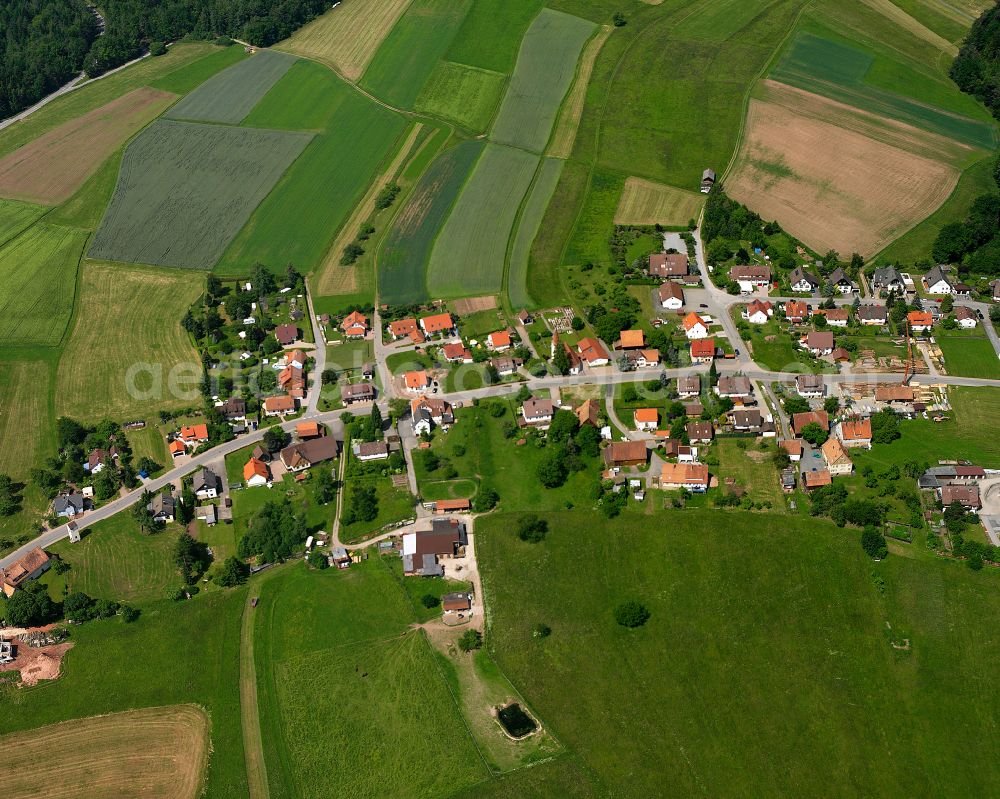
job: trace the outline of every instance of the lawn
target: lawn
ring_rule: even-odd
[[[127,262],[206,269],[213,266],[267,193],[307,145],[311,137],[303,133],[257,130],[159,119],[127,147],[114,196],[88,251],[92,258]]]
[[[375,489],[378,511],[376,518],[370,521],[356,521],[350,524],[342,524],[340,530],[341,540],[349,543],[361,540],[385,526],[396,522],[415,517],[415,499],[407,486],[396,488],[389,477],[350,477],[345,480],[344,489],[344,508],[350,501],[352,487],[362,484],[372,485]]]
[[[429,298],[426,279],[426,268],[437,236],[484,148],[483,142],[468,141],[446,150],[430,166],[418,182],[405,207],[400,211],[384,241],[379,259],[378,281],[381,301],[391,304],[402,304],[416,302]]]
[[[491,141],[540,152],[545,149],[559,108],[574,77],[581,50],[596,28],[591,22],[550,9],[543,9],[525,33],[510,84],[491,132]]]
[[[739,485],[745,488],[750,498],[755,502],[770,502],[774,509],[781,510],[785,508],[784,497],[779,482],[779,474],[771,460],[772,448],[762,451],[753,439],[730,439],[720,438],[717,443],[720,483],[724,477],[734,477]],[[747,443],[746,448],[740,448],[739,442]]]
[[[88,421],[112,418],[123,421],[150,416],[161,410],[181,409],[199,402],[200,360],[180,322],[185,313],[202,293],[201,281],[192,281],[183,271],[113,265],[88,262],[83,265],[75,323],[59,362],[56,413]]]
[[[171,525],[152,535],[143,534],[127,511],[94,525],[78,544],[64,540],[48,549],[73,567],[61,576],[50,570],[43,579],[58,598],[62,595],[60,589],[64,584],[69,592],[82,591],[93,597],[129,602],[146,602],[165,599],[169,593],[184,585],[173,559],[173,548],[181,530],[180,525]]]
[[[246,590],[215,593],[177,604],[165,600],[143,607],[139,620],[126,626],[120,619],[90,622],[72,629],[73,648],[64,661],[61,679],[28,690],[0,686],[5,706],[19,709],[7,716],[4,733],[37,728],[51,723],[140,708],[192,703],[204,708],[211,717],[211,749],[206,796],[230,799],[247,796],[238,686],[240,617]]]
[[[165,436],[165,429],[160,426],[158,422],[148,419],[144,428],[134,428],[126,431],[126,437],[132,450],[134,459],[137,461],[143,457],[148,457],[162,466],[167,466],[170,461]]]
[[[678,795],[831,795],[883,795],[979,795],[995,780],[994,768],[962,769],[970,754],[987,763],[988,735],[1000,712],[990,681],[981,679],[981,665],[1000,655],[1000,643],[979,633],[983,616],[1000,610],[995,573],[977,574],[941,559],[892,557],[875,567],[857,544],[858,534],[812,519],[788,518],[779,526],[761,524],[759,515],[729,513],[722,528],[714,511],[674,511],[652,520],[628,512],[611,523],[589,512],[548,513],[549,533],[540,545],[522,543],[512,531],[514,518],[506,514],[479,519],[476,547],[486,592],[491,601],[488,641],[499,666],[580,762],[579,776],[592,778],[594,793],[627,796]],[[615,624],[612,611],[619,602],[635,598],[652,613],[646,626],[630,631]],[[533,639],[532,628],[541,621],[553,629],[546,639]],[[613,735],[628,730],[629,747],[608,746]],[[885,581],[884,593],[872,581],[873,570]],[[775,762],[776,750],[792,754]]]
[[[521,150],[489,143],[435,242],[428,269],[427,284],[432,297],[448,297],[496,293],[501,290],[509,238],[522,200],[531,183],[540,158]]]
[[[992,343],[980,325],[969,335],[956,334],[952,335],[939,330],[934,339],[944,355],[944,364],[948,374],[989,379],[1000,379],[1000,361]]]
[[[87,232],[38,222],[0,248],[0,340],[6,345],[31,345],[54,346],[60,344],[72,314],[78,264],[87,238]]]
[[[504,74],[448,61],[441,61],[436,65],[415,102],[415,110],[455,122],[467,130],[478,133],[487,128],[497,108],[506,83],[506,78]]]
[[[47,455],[50,447],[54,450],[54,435],[49,401],[53,381],[50,366],[51,358],[9,360],[0,362],[0,447],[5,454],[2,472],[16,478],[26,479],[30,468],[34,467],[43,455]]]
[[[271,91],[245,122],[266,127],[281,126],[322,127],[321,131],[264,200],[217,264],[219,273],[236,275],[244,272],[248,263],[259,262],[281,272],[289,262],[302,272],[312,271],[322,260],[341,225],[343,225],[407,127],[407,120],[364,97],[322,66],[309,63],[291,73]]]
[[[167,118],[180,120],[238,124],[291,67],[297,59],[287,54],[274,51],[261,51],[230,66],[206,80],[167,112]]]
[[[346,795],[437,797],[486,779],[486,771],[422,632],[406,629],[416,617],[409,598],[387,565],[374,558],[343,571],[313,572],[300,565],[267,583],[261,592],[254,632],[262,727],[273,732],[263,738],[271,798],[330,796],[330,775],[337,774],[337,791]]]
[[[395,107],[412,109],[424,85],[443,57],[461,23],[472,4],[471,0],[412,0],[399,20],[379,47],[360,81],[362,86],[376,96]]]
[[[507,286],[508,295],[512,306],[516,308],[538,308],[538,304],[531,294],[528,286],[530,253],[532,244],[538,234],[546,209],[554,193],[565,162],[555,158],[544,158],[521,212],[510,253]]]

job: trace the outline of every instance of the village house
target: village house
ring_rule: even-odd
[[[406,391],[413,393],[421,393],[429,389],[432,385],[432,381],[425,370],[418,370],[406,372],[403,377]]]
[[[295,325],[289,324],[282,324],[275,327],[274,334],[276,339],[281,346],[288,346],[294,343],[299,337],[300,331]]]
[[[837,266],[827,279],[837,292],[845,295],[853,293],[857,290],[856,286],[846,273],[843,268]]]
[[[764,420],[760,411],[756,409],[735,409],[729,413],[729,417],[735,432],[743,432],[758,433],[762,432],[764,424]]]
[[[633,415],[634,424],[637,430],[642,431],[653,431],[658,427],[659,421],[659,411],[655,408],[639,408],[634,410]]]
[[[725,375],[718,378],[718,382],[715,388],[715,392],[718,396],[731,399],[740,403],[744,403],[751,398],[753,391],[753,387],[749,378],[743,375],[737,375],[733,376]]]
[[[100,473],[103,469],[106,461],[110,459],[109,453],[105,450],[100,448],[96,448],[90,452],[87,459],[83,465],[84,469],[92,475]]]
[[[220,404],[219,410],[227,422],[246,422],[246,402],[243,398],[232,396]]]
[[[194,474],[192,489],[196,497],[201,500],[213,499],[219,497],[220,479],[216,473],[207,467],[204,467]]]
[[[53,502],[53,511],[56,516],[66,518],[73,518],[83,513],[86,506],[86,499],[82,494],[75,492],[70,492],[57,496]]]
[[[700,376],[696,374],[690,375],[682,376],[677,379],[677,389],[678,395],[682,398],[688,398],[700,395]]]
[[[557,331],[553,335],[550,350],[550,357],[554,357],[557,347],[562,347],[567,357],[568,365],[568,374],[573,375],[579,374],[582,370],[582,360],[579,354],[567,344],[560,340]]]
[[[765,324],[773,315],[773,306],[771,302],[766,301],[755,300],[743,308],[742,315],[749,323],[759,325]]]
[[[714,338],[705,338],[691,341],[690,346],[690,357],[693,363],[710,363],[714,360],[716,351],[716,343]]]
[[[415,318],[408,318],[390,322],[388,328],[391,338],[395,341],[408,336],[414,344],[419,344],[423,342],[425,338]]]
[[[186,454],[187,450],[182,441],[175,438],[168,443],[168,451],[171,457],[175,459]]]
[[[982,506],[979,487],[975,485],[954,485],[948,484],[941,486],[938,492],[942,505],[946,507],[956,502],[963,506],[967,511],[979,511]]]
[[[828,469],[831,475],[849,475],[854,469],[853,462],[848,454],[841,441],[835,437],[830,437],[825,441],[821,447],[821,452]]]
[[[643,348],[645,344],[644,335],[644,331],[640,329],[636,330],[625,330],[621,331],[619,340],[615,342],[614,349],[619,350],[635,350]]]
[[[488,348],[498,352],[502,352],[508,349],[512,346],[512,340],[509,332],[507,330],[494,332],[489,334],[486,339]]]
[[[706,444],[711,443],[714,437],[714,428],[712,422],[708,421],[697,421],[695,422],[689,422],[686,427],[689,442],[693,444],[698,443],[702,443]]]
[[[442,598],[442,608],[445,615],[450,615],[462,613],[470,611],[472,606],[472,595],[468,593],[458,592],[445,594]]]
[[[591,399],[586,399],[575,411],[580,426],[588,424],[594,427],[599,427],[600,403]]]
[[[827,331],[812,331],[801,339],[802,346],[814,356],[822,356],[831,354],[834,347],[834,333]]]
[[[905,285],[901,274],[895,267],[891,266],[875,269],[871,280],[872,288],[876,291],[896,292],[902,295],[905,291]]]
[[[789,456],[789,460],[794,463],[801,461],[804,448],[801,440],[795,439],[785,439],[780,442],[781,446]]]
[[[374,442],[354,442],[352,446],[352,451],[356,458],[361,462],[365,462],[388,459],[389,453],[388,444],[384,441],[376,441]]]
[[[830,426],[828,413],[824,410],[814,410],[793,414],[792,420],[793,426],[793,430],[796,436],[800,436],[803,428],[812,423],[819,425],[823,430],[828,431]]]
[[[266,485],[271,481],[271,473],[268,465],[258,458],[252,456],[246,463],[243,468],[243,478],[247,487],[254,487]]]
[[[610,361],[610,355],[602,342],[595,338],[588,337],[580,340],[578,344],[578,349],[580,357],[589,367],[593,368],[607,365]]]
[[[306,391],[306,381],[300,366],[296,366],[294,362],[291,362],[279,372],[277,380],[278,387],[285,391],[291,397],[297,399],[304,399]]]
[[[654,253],[649,256],[649,275],[657,277],[665,278],[674,277],[682,277],[687,275],[689,267],[687,254],[678,253]]]
[[[188,447],[195,447],[209,441],[209,436],[207,424],[202,423],[188,426],[181,426],[179,434],[179,439]]]
[[[666,463],[662,464],[659,485],[662,490],[671,490],[686,489],[694,493],[703,493],[708,490],[710,480],[707,466],[701,464],[687,463]]]
[[[810,317],[809,307],[806,302],[799,300],[789,300],[784,303],[783,310],[786,320],[791,323],[798,324],[803,322]]]
[[[530,324],[534,321],[534,317],[531,313],[524,309],[523,309],[516,314],[516,318],[520,325],[526,325]]]
[[[820,309],[814,312],[814,315],[821,315],[825,317],[829,326],[840,328],[846,328],[849,321],[849,310],[846,308],[836,308],[832,309]]]
[[[436,425],[446,432],[455,421],[451,404],[443,399],[422,397],[412,400],[410,404],[412,423],[414,434],[419,435],[425,432],[430,433]]]
[[[364,383],[345,384],[340,387],[341,398],[344,405],[351,405],[357,403],[374,401],[375,397],[375,389],[372,383],[362,382]]]
[[[368,333],[368,318],[356,310],[345,317],[341,323],[340,328],[346,338],[353,339],[363,338]]]
[[[820,287],[820,282],[814,275],[806,271],[801,267],[795,267],[790,274],[789,280],[792,291],[799,293],[813,293]]]
[[[888,320],[888,314],[886,306],[882,305],[860,305],[856,311],[856,317],[860,323],[865,326],[882,326],[886,324]]]
[[[428,336],[436,335],[447,336],[455,334],[455,325],[450,313],[441,313],[434,315],[424,317],[419,320],[420,327],[424,334]]]
[[[444,575],[444,569],[439,560],[446,558],[464,557],[465,549],[468,545],[468,537],[465,525],[458,518],[432,519],[430,530],[421,530],[403,535],[401,554],[404,576],[440,577]]]
[[[683,405],[687,418],[692,418],[696,419],[701,417],[704,412],[704,407],[701,401],[693,401]]]
[[[608,469],[618,469],[643,465],[647,462],[648,454],[646,442],[639,440],[631,440],[620,442],[613,442],[604,448],[602,457],[605,465]]]
[[[51,564],[50,558],[40,547],[36,547],[5,569],[0,569],[0,587],[8,598],[25,582],[37,578],[49,568]]]
[[[297,423],[296,428],[296,436],[303,441],[322,436],[325,434],[324,429],[316,421],[306,421]]]
[[[657,293],[659,304],[662,309],[675,311],[681,309],[684,304],[684,294],[683,289],[679,284],[672,281],[667,281],[660,286]]]
[[[176,500],[171,494],[162,492],[154,495],[146,507],[151,512],[154,522],[161,523],[174,522],[176,514]]]
[[[836,428],[837,435],[845,447],[850,448],[862,447],[870,450],[872,443],[872,431],[870,418],[863,419],[849,419],[841,421]]]
[[[491,359],[490,362],[497,371],[498,375],[502,377],[513,376],[524,362],[520,359],[505,356]]]
[[[635,369],[654,368],[660,364],[660,351],[657,349],[648,349],[630,350],[624,351],[623,356],[628,364]]]
[[[948,295],[953,293],[953,285],[941,265],[933,266],[923,277],[922,281],[928,294],[941,295]]]
[[[799,395],[805,398],[822,398],[825,393],[825,385],[822,377],[818,375],[804,374],[796,375],[796,390]]]
[[[296,408],[295,398],[287,395],[282,396],[274,396],[265,398],[262,405],[265,416],[272,417],[281,416],[295,412]]]
[[[930,330],[933,326],[934,321],[931,313],[924,311],[911,311],[907,314],[907,318],[911,331],[918,333],[922,333]]]
[[[736,265],[730,271],[730,279],[737,283],[742,294],[750,294],[757,290],[765,290],[769,288],[771,281],[771,268],[767,265]]]
[[[451,363],[456,363],[471,364],[474,360],[472,353],[462,342],[445,344],[442,349],[442,353],[445,360]]]
[[[684,317],[683,326],[687,339],[702,339],[707,337],[709,332],[708,324],[697,313],[691,312]]]
[[[832,484],[832,477],[830,473],[827,469],[818,469],[805,472],[803,476],[803,485],[807,492],[818,488]]]
[[[339,451],[338,442],[334,436],[321,436],[289,445],[280,451],[280,458],[285,467],[291,472],[302,471],[320,463],[336,458]]]
[[[964,329],[971,329],[976,327],[978,322],[976,313],[970,308],[966,306],[954,306],[954,316],[959,326]]]
[[[521,407],[521,414],[523,419],[526,424],[539,427],[547,427],[552,420],[555,411],[555,407],[551,399],[532,399],[524,401]]]

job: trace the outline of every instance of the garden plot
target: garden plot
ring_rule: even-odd
[[[266,194],[311,140],[310,134],[249,129],[161,120],[153,125],[131,144],[126,151],[114,196],[90,248],[89,255],[97,259],[204,269],[211,268]]]

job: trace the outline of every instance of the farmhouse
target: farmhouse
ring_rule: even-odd
[[[587,398],[575,411],[578,421],[580,425],[589,424],[594,427],[599,427],[600,404],[593,400]]]
[[[960,504],[968,510],[977,511],[982,507],[980,495],[980,488],[976,485],[953,485],[949,484],[941,486],[938,493],[942,504],[946,507],[956,502]]]
[[[47,570],[51,564],[49,556],[41,548],[36,547],[21,558],[5,569],[0,569],[0,586],[7,597],[11,596],[23,582],[35,579]]]
[[[406,391],[413,393],[418,393],[426,391],[431,386],[432,382],[425,370],[413,371],[404,373],[404,383]]]
[[[798,324],[803,322],[809,318],[809,308],[806,302],[798,300],[790,300],[785,302],[783,310],[787,321]]]
[[[268,465],[261,460],[255,457],[251,457],[243,467],[243,475],[244,481],[248,487],[252,487],[265,485],[271,481],[271,474]]]
[[[621,331],[619,340],[615,342],[614,347],[617,350],[636,350],[645,347],[644,332],[640,329],[636,330],[625,330]]]
[[[709,329],[707,324],[697,313],[691,312],[684,317],[683,326],[687,339],[702,339],[708,336]]]
[[[858,320],[862,325],[869,326],[881,326],[886,324],[888,320],[888,315],[886,306],[880,305],[862,305],[857,308],[856,315]]]
[[[682,308],[684,303],[684,293],[682,287],[677,283],[671,281],[667,281],[660,286],[657,293],[660,307],[667,310],[678,310]]]
[[[471,351],[460,342],[447,344],[442,349],[442,354],[446,361],[454,363],[472,364],[474,359]]]
[[[691,443],[710,443],[714,437],[714,428],[712,422],[708,421],[700,421],[696,422],[689,422],[686,427],[688,438]]]
[[[806,398],[820,398],[824,396],[825,392],[825,385],[821,376],[808,374],[801,374],[796,376],[796,389],[797,393]]]
[[[667,490],[685,489],[697,493],[703,493],[708,490],[709,482],[708,467],[702,464],[686,463],[668,463],[662,465],[660,477],[660,489]]]
[[[904,293],[905,289],[905,285],[901,274],[894,266],[887,266],[875,270],[872,276],[872,286],[874,290],[880,291]]]
[[[367,317],[359,312],[355,311],[345,317],[341,323],[340,327],[346,338],[363,338],[367,333],[369,325]]]
[[[692,375],[682,376],[677,379],[677,391],[679,396],[683,398],[687,398],[700,395],[700,376],[696,374]]]
[[[845,475],[850,474],[853,470],[853,462],[839,439],[835,437],[830,437],[823,444],[821,448],[821,452],[831,475]]]
[[[782,447],[788,455],[791,462],[800,462],[804,449],[802,441],[797,439],[785,439],[780,442]]]
[[[773,305],[769,302],[756,300],[744,307],[742,314],[743,318],[752,324],[763,325],[773,316]]]
[[[403,535],[401,554],[405,576],[443,576],[444,570],[439,560],[443,558],[463,557],[468,543],[468,537],[465,525],[457,518],[434,519],[430,530],[423,530]]]
[[[837,267],[830,275],[828,280],[835,290],[842,294],[850,294],[856,291],[856,286],[841,267]]]
[[[818,470],[812,470],[804,473],[803,478],[803,483],[804,487],[807,491],[824,486],[832,484],[832,477],[830,473],[827,469],[822,469]]]
[[[749,432],[758,433],[762,431],[764,425],[764,421],[761,412],[756,409],[735,409],[730,414],[730,418],[735,432]]]
[[[67,518],[73,518],[82,513],[85,509],[86,499],[82,494],[74,492],[58,495],[53,503],[53,510],[56,516]]]
[[[829,431],[829,414],[824,410],[816,410],[797,413],[793,414],[792,420],[793,424],[793,430],[796,436],[800,436],[803,429],[809,424],[814,423],[820,426],[824,430]]]
[[[930,312],[920,311],[910,311],[907,315],[907,320],[912,331],[920,333],[930,330],[933,326],[933,317]]]
[[[529,399],[524,402],[521,407],[521,414],[525,423],[531,425],[547,427],[552,420],[555,410],[553,402],[547,399]]]
[[[404,337],[410,337],[414,343],[420,343],[425,339],[415,318],[408,318],[401,320],[397,320],[389,323],[388,328],[390,335],[394,341]]]
[[[211,469],[204,467],[196,473],[193,479],[192,489],[196,497],[200,500],[213,499],[219,496],[220,479]]]
[[[948,295],[953,293],[953,287],[952,283],[941,266],[934,266],[923,276],[923,283],[927,293],[939,295]]]
[[[287,446],[280,451],[280,458],[287,469],[292,472],[302,471],[322,462],[336,458],[339,450],[337,439],[333,436],[321,436]]]
[[[977,325],[977,317],[975,312],[967,306],[956,306],[954,309],[954,316],[959,326],[965,329],[975,328]]]
[[[856,419],[844,420],[837,425],[837,434],[844,446],[850,448],[856,447],[871,448],[872,440],[872,431],[870,419]]]
[[[389,455],[388,446],[385,441],[376,441],[374,442],[355,442],[352,446],[352,450],[355,456],[359,461],[364,462],[387,459]]]
[[[507,350],[512,346],[512,340],[509,331],[498,331],[489,334],[487,337],[487,345],[489,349],[500,352]]]
[[[804,336],[801,341],[803,346],[812,354],[816,356],[828,355],[832,353],[834,345],[834,336],[832,332],[826,331],[813,331]]]
[[[790,274],[789,279],[792,291],[803,293],[811,293],[817,290],[820,286],[820,282],[815,276],[810,273],[805,271],[802,267],[796,267]]]
[[[584,338],[579,341],[578,346],[579,354],[582,360],[590,367],[597,367],[607,365],[610,361],[610,355],[602,343],[597,338]]]
[[[375,391],[374,387],[371,383],[363,382],[364,383],[346,384],[341,386],[340,390],[342,402],[346,405],[363,402],[372,402],[375,398]]]
[[[265,398],[262,405],[265,415],[269,417],[281,416],[295,411],[296,407],[295,399],[290,396],[286,395],[284,396],[275,396]]]
[[[693,363],[709,363],[713,361],[715,356],[716,347],[714,338],[705,338],[691,341],[690,348],[690,357]]]
[[[829,326],[841,328],[846,328],[849,321],[849,310],[846,308],[836,308],[832,309],[825,309],[817,310],[814,315],[821,315],[825,317]]]
[[[730,279],[737,283],[742,294],[750,294],[757,290],[767,289],[771,282],[771,268],[766,265],[736,265],[730,271]]]
[[[752,384],[749,378],[743,375],[730,376],[726,375],[720,377],[714,391],[718,396],[732,399],[740,402],[744,402],[750,398],[753,392]]]
[[[299,337],[299,330],[295,325],[289,324],[283,324],[277,326],[274,331],[275,339],[283,346],[288,346],[294,343]]]
[[[647,447],[645,442],[640,440],[632,440],[621,442],[613,442],[606,447],[603,452],[603,461],[608,468],[619,468],[643,465],[647,462]]]
[[[659,421],[659,411],[655,408],[639,408],[634,410],[633,416],[636,429],[642,431],[651,431],[657,428]]]
[[[445,400],[423,396],[411,401],[410,405],[413,431],[417,436],[425,432],[430,433],[434,426],[438,426],[447,431],[454,422],[454,416],[452,406]]]
[[[420,327],[424,334],[429,336],[434,335],[451,335],[455,333],[455,325],[450,313],[442,313],[421,318],[419,322]]]
[[[682,277],[687,275],[689,267],[687,255],[678,253],[654,253],[649,256],[649,275],[657,277]]]
[[[171,494],[162,492],[154,495],[152,499],[146,506],[151,513],[154,520],[159,523],[173,522],[176,514],[176,500]]]
[[[228,422],[244,422],[246,419],[246,402],[243,398],[234,396],[227,399],[219,406],[219,411]]]

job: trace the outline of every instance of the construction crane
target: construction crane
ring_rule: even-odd
[[[906,362],[901,385],[906,386],[914,371],[911,332],[909,319],[904,319],[905,325],[905,330],[907,353]]]

